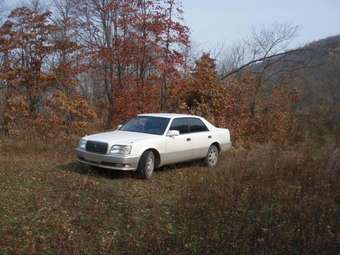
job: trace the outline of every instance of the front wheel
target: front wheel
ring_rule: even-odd
[[[214,167],[216,166],[218,162],[219,152],[217,146],[213,145],[212,144],[209,148],[207,155],[205,159],[205,164],[210,168]]]
[[[148,179],[151,178],[153,172],[155,167],[155,156],[153,152],[151,151],[145,151],[142,155],[140,159],[138,167],[137,172],[140,177],[144,179]]]

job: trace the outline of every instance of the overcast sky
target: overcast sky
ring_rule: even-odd
[[[311,41],[338,34],[340,34],[340,0],[283,0],[279,1],[271,0],[183,0],[184,16],[186,24],[190,27],[193,41],[199,47],[203,49],[211,49],[215,46],[223,43],[227,46],[235,43],[250,34],[252,27],[259,27],[277,22],[280,23],[290,23],[299,26],[299,33],[292,46],[299,46]]]
[[[308,42],[334,35],[340,34],[340,0],[282,0],[278,1],[274,0],[182,0],[185,23],[190,27],[193,44],[201,50],[210,50],[222,45],[227,47],[241,40],[250,34],[252,27],[258,28],[275,23],[288,23],[299,26],[299,33],[292,45],[292,47],[300,46]],[[8,7],[12,7],[21,2],[25,2],[25,0],[3,0]],[[47,3],[51,0],[41,0],[42,3]]]

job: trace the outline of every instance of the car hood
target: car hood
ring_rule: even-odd
[[[117,144],[126,145],[145,140],[153,139],[160,136],[156,135],[149,134],[143,133],[133,132],[121,131],[117,130],[115,131],[107,132],[90,135],[84,137],[84,139],[94,141],[109,143],[110,145]]]

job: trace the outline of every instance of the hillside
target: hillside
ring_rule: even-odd
[[[338,35],[310,43],[301,48],[301,52],[286,55],[278,59],[270,60],[273,62],[268,69],[266,77],[266,84],[270,86],[274,86],[278,84],[284,84],[290,88],[297,89],[302,96],[297,108],[300,112],[307,113],[322,108],[333,108],[334,110],[339,107],[340,103],[340,35]],[[331,117],[335,119],[336,115]]]

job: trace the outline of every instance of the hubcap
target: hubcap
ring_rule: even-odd
[[[218,156],[218,151],[217,153],[216,148],[212,148],[209,152],[208,157],[208,162],[210,166],[215,166],[217,164]]]
[[[146,163],[146,171],[148,174],[152,173],[152,172],[154,169],[154,159],[153,155],[149,155],[149,156]]]

